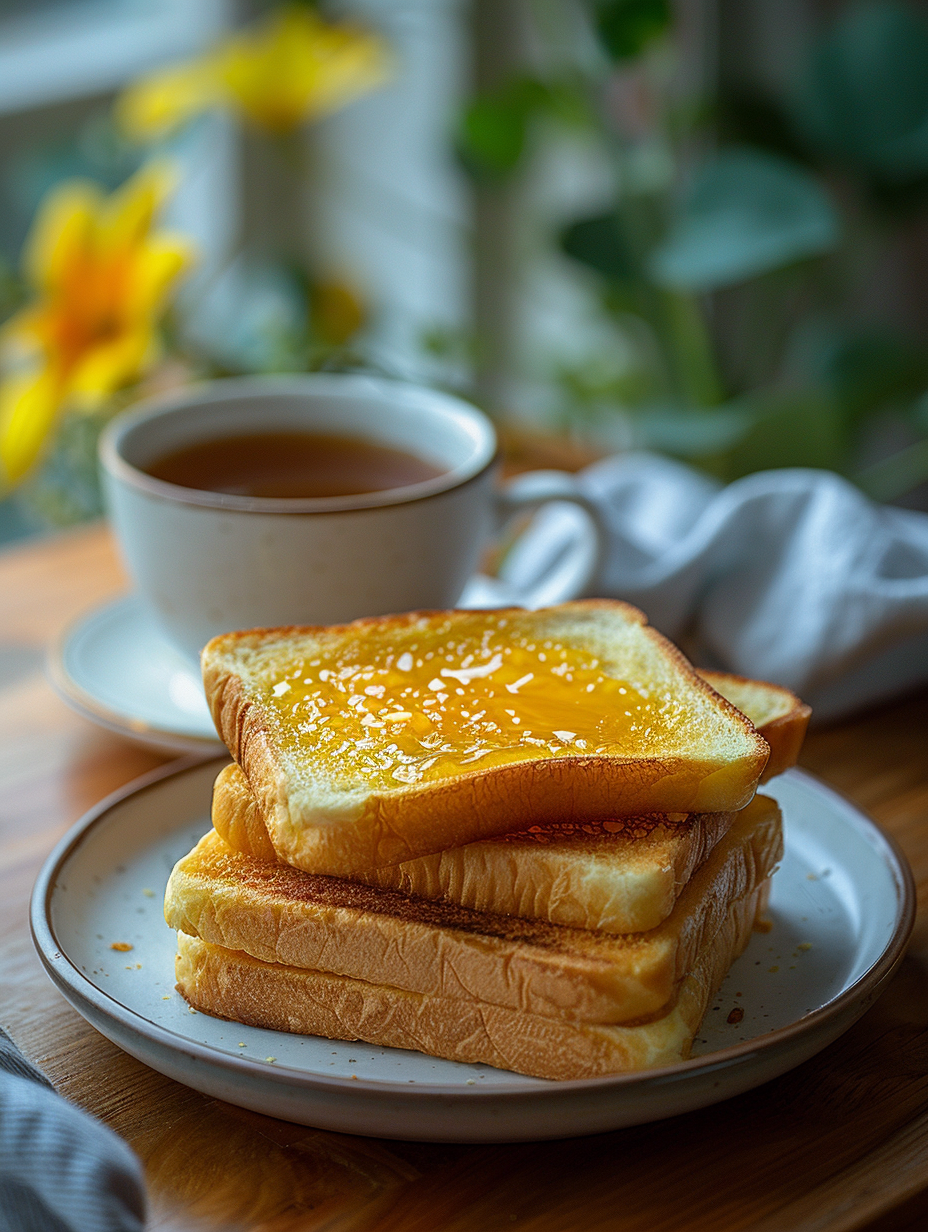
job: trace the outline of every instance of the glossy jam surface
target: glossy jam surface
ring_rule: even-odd
[[[600,754],[633,754],[665,736],[686,718],[687,706],[675,697],[650,696],[608,672],[590,651],[550,637],[538,637],[530,621],[481,614],[423,628],[369,632],[327,654],[289,661],[267,685],[265,701],[279,734],[311,751],[315,765],[347,768],[386,787],[431,782],[457,773],[531,759]]]

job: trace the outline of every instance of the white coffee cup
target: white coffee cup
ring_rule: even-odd
[[[604,539],[598,513],[579,492],[571,476],[560,472],[533,472],[498,487],[496,434],[489,419],[469,403],[437,391],[365,375],[317,375],[219,380],[143,403],[110,423],[99,447],[108,507],[126,565],[141,597],[173,644],[194,657],[212,635],[236,629],[293,624],[328,624],[404,610],[454,607],[477,568],[483,551],[514,511],[556,500],[572,501],[589,515],[570,549],[529,592],[510,597],[526,606],[561,601],[590,591],[598,571]],[[357,438],[410,453],[442,469],[438,476],[408,486],[357,495],[310,498],[249,497],[182,487],[153,477],[145,469],[172,452],[207,440],[255,433],[298,431]]]

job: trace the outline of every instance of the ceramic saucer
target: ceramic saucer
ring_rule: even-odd
[[[92,721],[151,747],[172,752],[204,752],[221,748],[205,699],[197,669],[166,641],[136,595],[130,594],[89,612],[68,627],[50,653],[48,667],[54,688],[70,706]]]
[[[52,684],[64,701],[86,718],[145,745],[168,752],[200,753],[223,748],[217,737],[197,669],[165,639],[137,595],[130,594],[85,613],[66,629],[49,654],[48,669]],[[478,575],[469,583],[460,605],[473,608],[501,606],[518,601],[518,595],[503,583]]]

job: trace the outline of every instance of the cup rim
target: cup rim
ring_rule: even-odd
[[[365,374],[313,373],[227,378],[197,382],[182,389],[144,399],[108,424],[100,438],[99,456],[102,467],[112,477],[148,495],[173,503],[229,512],[276,514],[321,514],[375,509],[420,501],[460,488],[480,478],[498,462],[499,448],[494,424],[482,410],[461,398],[426,386]],[[347,394],[421,401],[424,396],[454,416],[479,429],[483,438],[468,459],[435,477],[412,484],[374,492],[324,497],[258,497],[189,488],[150,476],[123,457],[120,449],[127,435],[138,426],[185,405],[194,406],[279,394],[297,395],[310,393],[336,396]]]

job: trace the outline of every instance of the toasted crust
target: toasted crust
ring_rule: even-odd
[[[655,928],[668,916],[683,886],[733,824],[736,813],[654,814],[612,821],[577,824],[565,821],[522,830],[385,867],[355,874],[353,880],[477,910],[543,920],[569,927],[617,933],[644,932]],[[212,820],[217,833],[233,850],[264,860],[277,861],[277,855],[255,805],[254,797],[239,767],[234,762],[219,773],[213,791]]]
[[[653,814],[613,822],[567,823],[539,826],[371,871],[358,878],[368,883],[481,910],[546,921],[567,927],[616,934],[647,932],[658,927],[667,917],[690,878],[729,831],[737,813]]]
[[[212,796],[211,816],[214,828],[223,840],[234,850],[243,854],[270,861],[276,861],[278,856],[268,834],[267,828],[257,808],[254,794],[240,767],[234,762],[220,770],[214,785]]]
[[[629,1021],[659,1014],[676,998],[679,984],[735,905],[771,874],[783,851],[780,813],[774,802],[758,797],[742,814],[687,885],[664,924],[647,933],[616,936],[469,910],[250,858],[233,851],[212,831],[174,868],[165,896],[166,921],[179,931],[268,962],[315,969],[426,994],[469,1001],[475,998],[526,1013],[608,1023]]]
[[[648,625],[640,611],[618,602],[591,599],[527,614],[519,610],[481,614],[533,622],[539,634],[594,648],[616,676],[688,701],[691,718],[669,743],[641,744],[635,754],[545,757],[461,772],[437,781],[383,789],[353,778],[347,763],[329,775],[289,743],[263,693],[270,665],[278,656],[319,655],[369,631],[424,629],[482,615],[473,613],[412,613],[327,628],[296,628],[228,634],[209,642],[203,653],[204,685],[217,729],[248,779],[278,858],[308,870],[346,876],[515,830],[526,821],[583,823],[650,812],[720,812],[740,809],[750,800],[770,751],[748,719],[697,675],[676,648]]]
[[[749,718],[770,747],[770,756],[759,781],[763,784],[796,764],[804,740],[812,709],[789,690],[781,686],[728,673],[699,669],[699,673],[708,684]]]
[[[732,813],[662,815],[580,824],[564,821],[522,830],[385,867],[354,873],[354,879],[476,909],[542,919],[568,926],[620,933],[652,930],[668,915],[680,889],[731,824]],[[795,765],[811,710],[786,688],[721,672],[700,671],[704,679],[748,717],[771,748],[762,781]],[[233,849],[270,861],[278,858],[246,778],[235,763],[219,773],[213,795],[212,821],[217,831]]]
[[[766,904],[769,883],[764,882],[735,904],[682,983],[678,999],[666,1015],[646,1023],[619,1025],[574,1022],[488,1004],[474,997],[467,1000],[403,990],[347,977],[267,962],[179,933],[176,967],[177,988],[193,1007],[212,1015],[258,1027],[414,1050],[451,1060],[485,1064],[541,1078],[561,1080],[580,1079],[664,1066],[686,1059],[711,997],[719,988],[732,962],[747,945],[754,921]]]

